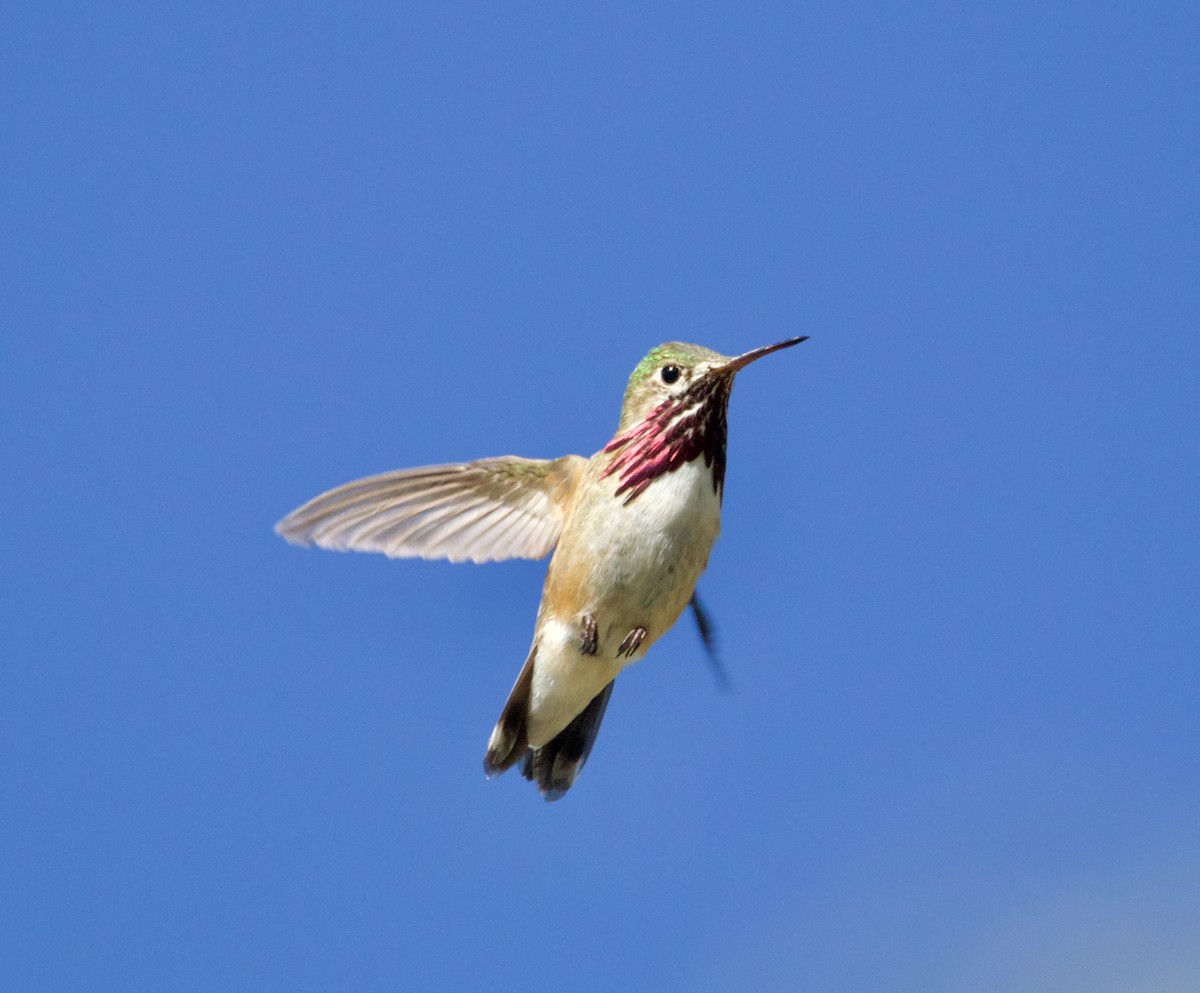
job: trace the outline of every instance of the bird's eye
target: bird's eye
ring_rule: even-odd
[[[681,372],[680,368],[675,365],[665,365],[661,371],[661,377],[664,383],[669,385],[674,383],[680,378]]]

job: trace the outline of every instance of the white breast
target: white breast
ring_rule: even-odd
[[[625,666],[642,659],[650,645],[671,626],[688,603],[719,530],[720,501],[713,487],[711,470],[699,458],[655,480],[628,505],[612,495],[616,482],[602,479],[597,494],[577,509],[577,518],[559,551],[586,568],[585,596],[570,616],[544,618],[534,670],[530,733],[531,744],[554,735]],[[599,649],[596,656],[583,656],[579,650],[579,618],[589,613],[598,621]],[[647,632],[639,649],[629,657],[616,657],[618,647],[631,630],[641,627]]]

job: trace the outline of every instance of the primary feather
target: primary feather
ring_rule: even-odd
[[[553,461],[506,457],[396,471],[353,481],[319,495],[277,523],[276,531],[291,543],[337,550],[377,551],[392,557],[444,558],[453,561],[487,562],[515,558],[542,559],[554,546],[563,528],[566,506],[586,459],[570,455]]]

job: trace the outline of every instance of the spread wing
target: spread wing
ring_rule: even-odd
[[[551,461],[504,456],[471,462],[401,470],[353,481],[322,494],[290,513],[276,525],[275,531],[291,543],[332,549],[382,552],[390,557],[444,558],[453,561],[487,562],[512,558],[542,558],[553,548],[562,530],[568,505],[587,460],[572,455]]]

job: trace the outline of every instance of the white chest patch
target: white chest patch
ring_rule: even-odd
[[[581,602],[571,604],[571,615],[544,618],[533,675],[530,743],[552,737],[626,666],[641,659],[651,644],[671,626],[688,603],[719,530],[720,501],[713,487],[711,472],[699,458],[655,480],[628,505],[612,495],[616,481],[603,480],[601,492],[579,510],[581,517],[569,538],[570,549],[559,549],[586,573]],[[597,623],[598,645],[595,656],[580,652],[580,618],[590,614]],[[636,628],[646,631],[637,649],[630,654],[618,654],[621,644]]]

